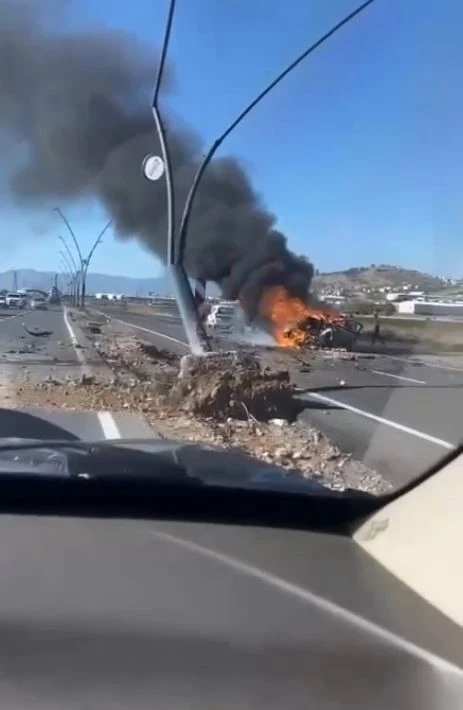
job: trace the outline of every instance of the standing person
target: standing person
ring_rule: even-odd
[[[380,328],[379,312],[375,312],[374,317],[374,325],[372,335],[372,342],[373,346],[375,344],[378,339],[382,345],[385,345],[385,342],[381,335]]]

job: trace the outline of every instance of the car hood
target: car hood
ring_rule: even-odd
[[[315,476],[316,480],[303,477],[297,471],[289,471],[261,461],[239,451],[225,451],[181,441],[161,439],[120,439],[116,441],[83,442],[79,441],[52,442],[37,439],[8,437],[0,439],[0,474],[33,474],[45,476],[74,477],[84,474],[88,477],[104,479],[137,477],[155,481],[166,478],[171,482],[190,482],[197,481],[209,485],[289,492],[311,495],[339,495],[340,493],[331,489],[321,476]]]

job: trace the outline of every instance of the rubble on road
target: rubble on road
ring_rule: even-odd
[[[116,376],[112,382],[101,382],[94,378],[85,377],[67,380],[50,377],[39,383],[24,382],[16,388],[16,400],[23,406],[42,406],[52,409],[101,411],[107,410],[143,413],[148,422],[159,435],[164,438],[183,440],[229,451],[243,451],[267,463],[277,465],[288,470],[299,472],[302,476],[314,479],[336,490],[356,489],[376,494],[386,493],[392,489],[389,483],[378,474],[336,447],[321,432],[304,422],[291,422],[282,418],[277,418],[261,421],[244,411],[241,418],[193,415],[187,406],[179,407],[168,403],[165,397],[159,396],[151,383],[130,377],[124,380]]]
[[[229,418],[221,422],[214,418],[192,419],[188,415],[164,411],[152,417],[152,423],[163,436],[173,438],[184,439],[232,451],[241,450],[267,463],[279,466],[291,471],[296,471],[306,478],[314,479],[335,490],[355,489],[379,495],[390,491],[392,487],[383,477],[349,455],[342,452],[327,439],[320,431],[303,423],[278,420],[259,422],[252,419],[240,420]],[[149,422],[152,415],[147,416]]]
[[[53,331],[41,330],[37,328],[31,329],[27,327],[25,323],[22,323],[22,326],[25,331],[30,335],[36,337],[48,337],[52,335],[53,335]]]
[[[122,385],[135,379],[138,387],[150,392],[159,405],[172,408],[195,415],[222,419],[228,417],[239,418],[251,416],[262,421],[277,416],[293,419],[298,411],[293,398],[294,389],[287,369],[271,369],[267,366],[262,366],[257,357],[251,353],[236,351],[209,353],[203,356],[186,355],[181,358],[171,352],[159,349],[133,336],[103,338],[95,342],[95,347],[113,369],[118,383]]]
[[[135,336],[102,327],[102,332],[94,334],[93,344],[111,371],[105,376],[74,373],[61,375],[59,367],[39,381],[27,370],[10,385],[15,388],[14,406],[39,406],[51,409],[102,411],[106,410],[142,413],[155,431],[165,438],[185,440],[212,447],[234,451],[241,450],[267,463],[298,472],[304,477],[313,478],[335,489],[353,488],[377,494],[391,490],[391,485],[378,474],[336,447],[322,433],[305,422],[299,421],[294,395],[298,390],[288,369],[288,361],[276,351],[236,351],[213,353],[200,357],[191,355],[183,356],[156,347]],[[291,360],[296,371],[300,367],[310,367],[313,360],[299,355]]]
[[[251,416],[262,422],[278,415],[293,418],[296,414],[293,391],[288,371],[283,369],[272,371],[268,368],[262,368],[258,359],[253,354],[237,351],[209,353],[203,356],[187,355],[181,359],[179,373],[168,397],[168,403],[194,414],[221,419],[229,417],[240,418]]]

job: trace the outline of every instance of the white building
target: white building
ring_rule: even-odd
[[[424,291],[414,291],[412,292],[393,292],[387,293],[386,298],[387,301],[391,302],[403,300],[408,300],[418,298],[424,296]]]
[[[463,301],[441,301],[435,300],[431,301],[417,300],[411,300],[395,303],[396,307],[397,313],[407,315],[441,316],[446,317],[452,316],[459,317],[463,316]]]

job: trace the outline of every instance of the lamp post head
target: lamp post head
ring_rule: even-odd
[[[148,154],[144,159],[142,164],[142,168],[143,174],[148,180],[152,181],[156,181],[160,179],[164,173],[165,169],[164,161],[159,156],[152,154]]]

